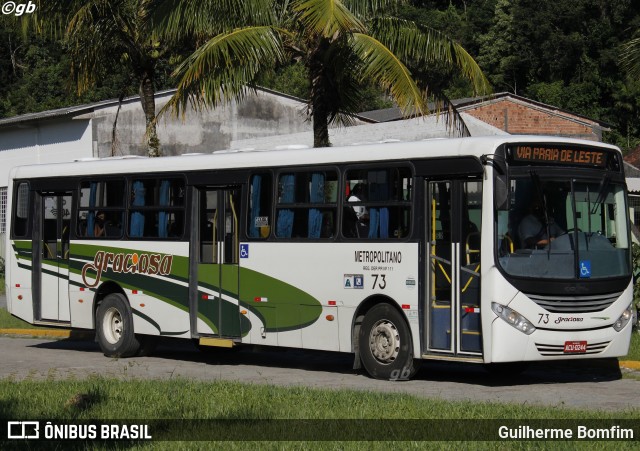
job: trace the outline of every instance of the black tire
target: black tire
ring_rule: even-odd
[[[129,357],[137,354],[141,346],[140,342],[134,333],[132,313],[128,302],[124,295],[116,293],[105,296],[105,298],[98,307],[96,314],[96,334],[98,342],[105,356],[110,357]]]
[[[409,380],[416,372],[413,357],[412,342],[409,328],[404,318],[395,308],[388,304],[382,303],[375,306],[367,312],[361,325],[359,333],[359,352],[362,363],[368,374],[373,378],[396,381],[401,380]]]

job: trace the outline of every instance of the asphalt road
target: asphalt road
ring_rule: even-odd
[[[183,340],[168,340],[159,346],[154,356],[125,359],[105,358],[93,341],[49,340],[19,337],[0,337],[1,356],[0,377],[17,379],[83,378],[92,375],[112,376],[125,379],[134,378],[221,380],[282,385],[301,385],[326,388],[341,388],[406,393],[426,398],[499,402],[614,411],[640,407],[640,373],[636,373],[637,379],[623,378],[615,360],[546,364],[535,364],[520,377],[508,381],[497,379],[478,365],[425,362],[414,380],[401,382],[394,382],[374,380],[351,369],[352,359],[350,355],[312,351],[261,349],[260,353],[249,348],[237,350],[220,350],[212,348],[208,353],[199,352],[190,342]]]

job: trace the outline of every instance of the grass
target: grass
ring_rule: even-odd
[[[125,419],[124,424],[150,424],[150,431],[156,439],[180,439],[181,443],[156,441],[135,444],[141,448],[180,449],[203,448],[192,440],[214,440],[222,437],[261,441],[259,448],[284,449],[303,449],[320,447],[330,449],[389,449],[385,439],[403,440],[403,447],[417,448],[428,444],[439,449],[460,449],[460,444],[452,441],[421,442],[417,440],[428,430],[448,439],[465,440],[478,433],[480,439],[498,439],[497,432],[499,426],[504,424],[536,426],[542,419],[547,427],[575,429],[579,423],[603,428],[612,422],[637,425],[640,420],[640,409],[612,413],[526,406],[527,405],[459,402],[428,400],[405,394],[254,385],[225,381],[206,382],[180,379],[166,381],[124,380],[97,377],[86,380],[46,381],[0,381],[0,418],[61,421],[73,424],[98,419],[101,424]],[[538,449],[543,442],[504,442],[474,442],[474,449]],[[614,443],[589,441],[579,444],[581,449],[635,449],[638,443],[619,441]],[[239,440],[226,442],[206,442],[206,448],[242,449],[246,445]],[[544,449],[572,449],[571,442],[544,442]],[[282,438],[293,440],[303,438],[313,442],[278,442]],[[337,438],[359,441],[328,441]],[[359,437],[360,433],[369,434],[365,440]]]
[[[4,308],[0,308],[0,329],[16,328],[19,329],[40,329],[43,327],[32,325],[24,321],[13,316]]]
[[[632,336],[630,345],[629,352],[626,357],[622,357],[621,360],[629,360],[640,361],[640,331],[637,329],[632,332]]]

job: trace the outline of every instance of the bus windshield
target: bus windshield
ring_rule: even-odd
[[[624,186],[611,180],[609,176],[593,181],[576,179],[544,178],[532,171],[527,174],[512,176],[509,182],[509,200],[502,209],[497,210],[497,254],[499,264],[507,274],[518,277],[560,279],[600,279],[609,277],[626,276],[630,273],[630,248]]]

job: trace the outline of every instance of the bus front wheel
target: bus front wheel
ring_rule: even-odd
[[[359,351],[363,366],[371,377],[378,379],[395,380],[408,380],[415,374],[416,370],[414,365],[411,338],[409,328],[403,317],[395,308],[388,304],[384,303],[375,306],[369,310],[365,316],[359,331]]]
[[[136,355],[140,349],[140,342],[134,334],[132,312],[126,299],[122,294],[114,293],[106,296],[104,300],[99,304],[96,314],[96,333],[99,344],[105,356],[110,357],[128,357]]]

